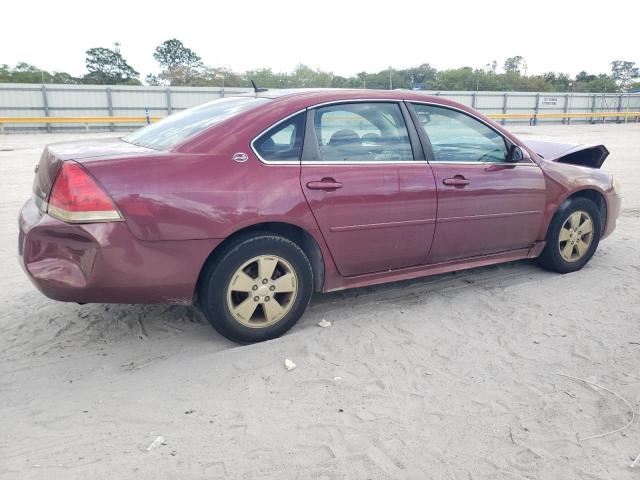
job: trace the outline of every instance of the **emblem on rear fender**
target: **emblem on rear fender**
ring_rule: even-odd
[[[246,162],[248,160],[248,156],[247,154],[242,152],[238,152],[233,155],[232,159],[237,162],[240,163]]]

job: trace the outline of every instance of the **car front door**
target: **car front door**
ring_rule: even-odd
[[[424,264],[434,235],[437,203],[433,174],[425,158],[415,129],[405,105],[400,102],[375,101],[331,104],[308,110],[301,170],[301,182],[302,188],[341,275],[350,276]]]
[[[512,143],[491,126],[463,111],[440,105],[411,103],[412,114],[434,173],[438,197],[438,208],[436,229],[428,263],[437,263],[513,250],[533,246],[542,225],[545,202],[545,181],[540,168],[530,159],[525,157],[515,162],[509,161],[508,154]]]

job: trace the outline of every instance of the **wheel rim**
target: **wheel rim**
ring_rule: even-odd
[[[252,328],[265,328],[273,325],[280,321],[292,308],[297,294],[298,286],[298,280],[295,271],[289,262],[280,257],[272,255],[262,255],[251,259],[239,267],[233,275],[228,286],[227,296],[228,308],[234,319],[244,326]]]
[[[561,227],[558,242],[560,253],[563,259],[568,262],[574,262],[580,260],[588,251],[593,239],[594,224],[591,215],[584,211],[576,211],[569,215]]]

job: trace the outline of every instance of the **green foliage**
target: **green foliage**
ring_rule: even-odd
[[[639,88],[640,70],[634,62],[618,60],[611,63],[611,74],[591,74],[583,70],[573,78],[563,72],[549,72],[539,75],[527,75],[526,60],[521,56],[508,57],[503,63],[503,72],[498,72],[498,62],[494,59],[482,68],[462,67],[438,71],[428,63],[404,69],[389,68],[376,72],[361,72],[348,77],[338,75],[299,63],[291,73],[275,72],[269,68],[260,68],[239,73],[223,67],[213,67],[205,65],[200,56],[177,39],[173,38],[164,42],[155,49],[153,56],[162,70],[157,74],[148,74],[145,79],[147,84],[157,86],[181,86],[250,87],[252,79],[261,88],[327,88],[411,89],[415,88],[444,91],[506,91],[561,92],[568,91],[602,93],[622,92]],[[0,83],[59,83],[132,84],[139,85],[138,72],[128,65],[119,52],[104,48],[93,48],[87,51],[87,74],[79,79],[63,72],[47,72],[27,63],[20,63],[13,67],[0,63]]]
[[[174,38],[164,42],[156,48],[153,56],[163,70],[158,76],[159,79],[164,81],[173,86],[182,85],[188,85],[192,86],[201,84],[204,67],[201,58],[192,50],[184,45],[181,41]]]
[[[138,79],[139,73],[130,66],[119,52],[107,48],[97,47],[87,50],[86,65],[88,72],[83,78],[83,83],[89,84],[112,85],[120,84],[137,85],[141,84]]]
[[[12,68],[6,64],[0,64],[0,83],[36,83],[59,84],[74,84],[81,83],[80,79],[75,78],[64,72],[51,72],[44,71],[37,67],[23,62],[18,64]]]
[[[623,90],[628,88],[634,80],[640,78],[640,69],[636,66],[634,62],[616,60],[611,63],[612,76],[615,81]]]
[[[505,72],[519,75],[521,70],[524,66],[525,62],[524,58],[521,56],[513,56],[515,57],[510,57],[505,60],[503,68],[504,68]]]

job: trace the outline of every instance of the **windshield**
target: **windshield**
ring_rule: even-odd
[[[168,150],[196,134],[237,114],[257,107],[271,100],[263,98],[247,97],[228,97],[215,100],[211,102],[176,113],[156,123],[149,125],[123,137],[124,141],[137,145],[158,150]]]

